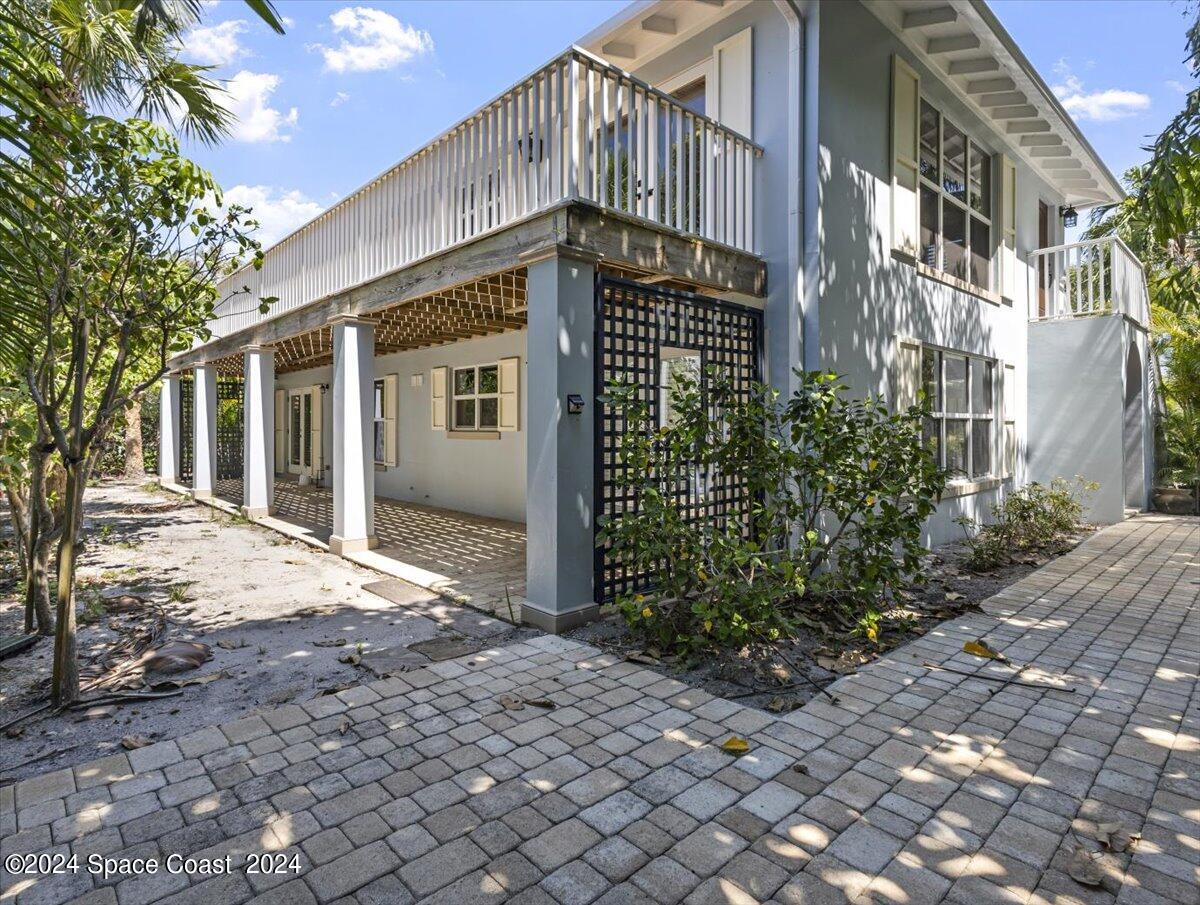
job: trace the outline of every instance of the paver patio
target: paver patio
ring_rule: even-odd
[[[4,902],[197,902],[520,903],[829,902],[1196,902],[1200,871],[1200,699],[1200,520],[1147,515],[1113,527],[987,602],[984,612],[959,618],[835,684],[836,705],[820,700],[781,718],[721,700],[569,640],[546,636],[260,714],[0,790],[3,851],[120,857],[234,856],[231,875],[92,876],[85,872],[3,877]],[[1064,870],[1071,852],[1111,820],[1143,835],[1131,852],[1104,855],[1105,888],[1081,887]],[[990,682],[923,667],[925,661],[965,672],[986,669],[961,646],[980,635],[1026,669],[1020,677],[1048,688]],[[247,872],[245,855],[263,850],[297,856],[302,870],[277,875]],[[503,693],[550,699],[557,707],[506,710],[495,699]],[[717,747],[733,732],[750,740],[750,752],[735,758]]]
[[[453,601],[519,623],[526,587],[526,537],[524,524],[375,496],[374,515],[378,548],[349,556],[353,561],[404,579]],[[298,485],[294,480],[277,479],[275,485],[275,513],[256,522],[325,549],[332,531],[333,494],[328,488]],[[232,511],[241,507],[242,483],[240,478],[218,480],[217,495]]]

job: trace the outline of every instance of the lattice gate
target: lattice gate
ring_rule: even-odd
[[[194,379],[190,376],[180,377],[179,385],[180,397],[178,479],[181,486],[192,486],[194,477],[194,407],[193,403],[194,393]]]
[[[711,298],[603,276],[596,283],[596,389],[599,394],[612,379],[634,379],[656,425],[659,421],[660,373],[664,347],[672,354],[699,353],[701,370],[714,365],[728,373],[740,395],[748,397],[751,384],[762,379],[763,316],[760,310]],[[686,466],[668,480],[671,490],[693,519],[744,518],[749,511],[749,491],[740,474],[709,474],[700,479]],[[620,485],[619,445],[625,426],[617,411],[597,403],[595,433],[595,513],[609,517],[637,506],[637,498]],[[618,595],[644,588],[654,582],[652,574],[640,573],[611,553],[607,545],[597,544],[595,558],[595,592],[599,601],[608,602]]]
[[[243,474],[244,436],[243,432],[244,404],[243,379],[239,377],[223,377],[216,380],[217,393],[216,462],[218,479],[241,479]]]

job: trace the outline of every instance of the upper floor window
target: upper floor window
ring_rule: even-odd
[[[991,289],[992,225],[991,155],[923,98],[920,107],[920,259],[925,264],[985,290]]]

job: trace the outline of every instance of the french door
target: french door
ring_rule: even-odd
[[[315,479],[320,479],[323,470],[322,449],[322,421],[321,402],[322,396],[319,386],[288,390],[287,407],[287,469],[290,474],[303,474]]]

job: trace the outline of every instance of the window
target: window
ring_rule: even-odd
[[[497,430],[499,422],[499,400],[498,365],[492,364],[454,369],[452,410],[454,430]]]
[[[292,465],[301,465],[301,449],[302,435],[301,426],[302,422],[301,405],[301,399],[299,395],[290,395],[290,461]]]
[[[706,95],[706,83],[703,77],[673,92],[673,96],[685,109],[700,115],[705,115]]]
[[[952,480],[978,479],[994,474],[993,451],[995,365],[992,361],[924,346],[922,350],[921,371],[922,387],[933,410],[924,427],[924,435],[940,466],[948,471]]]
[[[992,228],[991,221],[991,156],[926,101],[922,99],[920,117],[920,260],[927,265],[983,289],[991,289]]]
[[[1004,420],[1003,475],[1011,478],[1015,472],[1017,450],[1016,423],[1016,376],[1015,365],[1005,365],[1003,372],[1003,416]]]
[[[387,427],[385,401],[385,381],[377,378],[374,382],[373,442],[374,448],[374,459],[377,464],[385,463],[386,459],[386,431]]]
[[[672,423],[674,419],[673,401],[685,382],[690,379],[691,383],[698,383],[701,376],[701,355],[700,351],[664,346],[660,350],[659,385],[659,426]]]

